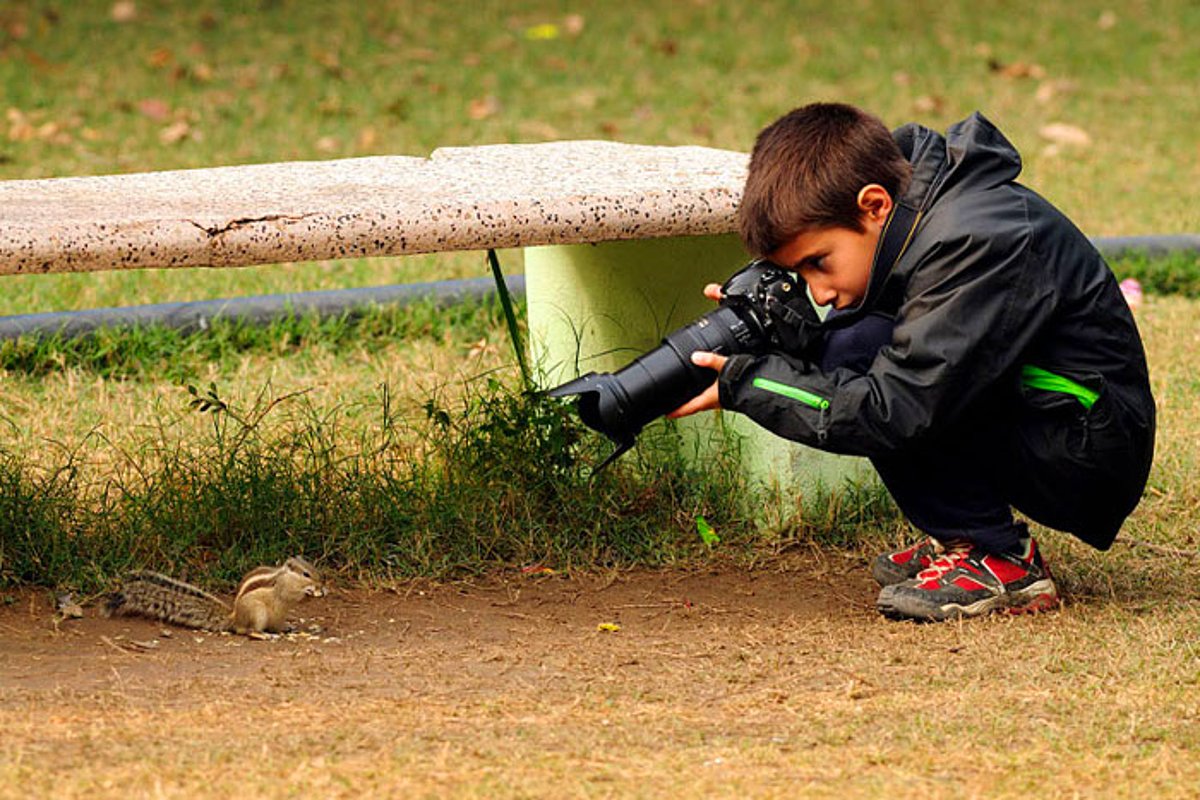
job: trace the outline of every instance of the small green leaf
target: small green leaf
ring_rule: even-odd
[[[705,544],[712,546],[720,542],[720,538],[703,516],[698,516],[696,519],[698,534]]]

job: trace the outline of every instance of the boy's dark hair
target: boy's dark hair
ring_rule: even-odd
[[[883,121],[853,106],[836,103],[815,103],[795,109],[764,129],[758,136],[751,157],[748,176],[738,214],[739,230],[744,243],[753,256],[766,256],[795,235],[816,228],[839,227],[863,231],[857,200],[859,189],[874,182],[884,187],[895,200],[907,187],[912,170]]]

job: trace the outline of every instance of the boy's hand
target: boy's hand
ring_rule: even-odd
[[[673,419],[687,416],[702,411],[720,408],[717,382],[715,380],[705,391],[690,400],[674,411],[666,416]],[[728,357],[705,351],[697,351],[692,354],[691,359],[694,364],[720,372],[727,361]],[[704,293],[708,295],[708,286]],[[714,283],[711,287],[719,288]]]

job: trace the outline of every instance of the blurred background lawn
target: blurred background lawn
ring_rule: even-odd
[[[940,129],[978,108],[1003,128],[1025,157],[1024,180],[1061,206],[1090,236],[1190,232],[1200,227],[1192,198],[1200,173],[1199,5],[1192,0],[1134,3],[952,2],[718,2],[714,0],[650,0],[638,4],[483,1],[322,3],[287,0],[171,2],[167,0],[8,0],[0,6],[0,180],[391,154],[423,155],[440,146],[594,138],[663,145],[697,144],[746,151],[760,128],[792,107],[815,100],[843,100],[870,108],[892,126],[915,120]],[[479,253],[241,269],[6,278],[0,314],[484,275]]]

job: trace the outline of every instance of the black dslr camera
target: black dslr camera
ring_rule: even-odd
[[[753,261],[723,284],[721,306],[667,335],[660,346],[642,355],[616,373],[589,373],[548,391],[553,398],[578,395],[577,408],[583,423],[611,439],[619,448],[599,466],[599,470],[630,448],[645,425],[703,392],[716,378],[713,370],[692,364],[691,355],[698,351],[709,351],[728,356],[741,353],[760,354],[775,350],[801,356],[816,339],[821,322],[806,293],[805,286],[795,274],[765,260]]]

